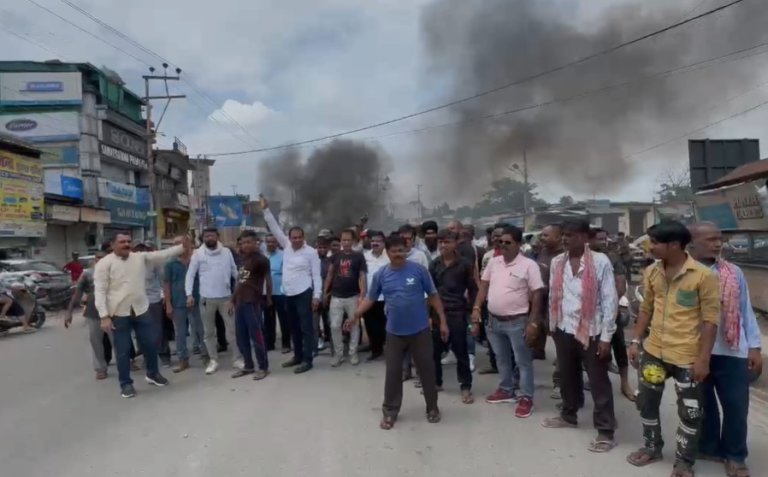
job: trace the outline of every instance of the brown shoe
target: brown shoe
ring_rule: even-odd
[[[96,379],[99,380],[103,380],[107,378],[107,371],[105,370],[101,371],[97,371],[96,374]]]
[[[180,360],[177,365],[172,369],[173,373],[178,373],[182,372],[190,367],[189,362],[189,360]]]

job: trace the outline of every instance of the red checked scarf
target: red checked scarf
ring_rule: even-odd
[[[720,293],[722,304],[722,331],[726,342],[732,350],[739,348],[741,330],[740,289],[739,279],[737,270],[735,266],[726,260],[718,259],[718,264],[720,283]]]
[[[597,313],[598,289],[597,272],[594,262],[593,253],[586,245],[583,256],[584,268],[580,278],[582,287],[580,316],[578,328],[575,337],[586,349],[589,345],[590,330]],[[563,319],[562,306],[563,302],[565,267],[569,266],[569,257],[567,252],[554,268],[553,284],[550,290],[550,319],[556,327],[562,323]]]

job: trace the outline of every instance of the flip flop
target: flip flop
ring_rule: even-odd
[[[462,403],[466,404],[470,404],[474,403],[474,397],[471,391],[469,390],[462,390],[461,395]]]
[[[694,472],[692,468],[689,464],[685,463],[677,462],[674,466],[670,477],[693,477],[695,476]]]
[[[621,392],[624,397],[628,400],[632,402],[634,402],[636,401],[636,397],[634,393],[633,394],[629,394],[622,390]]]
[[[389,430],[393,428],[396,421],[396,417],[390,416],[384,416],[380,422],[380,428],[384,430]]]
[[[630,454],[627,458],[627,462],[637,467],[643,467],[648,465],[662,460],[662,456],[661,452],[654,453],[650,450],[646,448],[641,448],[636,451]]]
[[[439,411],[440,410],[433,410],[428,412],[426,416],[428,422],[433,424],[441,421],[441,415]]]
[[[591,442],[588,448],[589,451],[595,453],[604,453],[608,452],[618,445],[615,439],[606,440],[606,439],[599,438],[592,441]]]

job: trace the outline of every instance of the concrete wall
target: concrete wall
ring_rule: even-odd
[[[739,264],[743,271],[748,282],[752,304],[754,308],[764,312],[768,312],[768,295],[765,291],[768,287],[768,267],[752,266],[748,266],[743,264]]]

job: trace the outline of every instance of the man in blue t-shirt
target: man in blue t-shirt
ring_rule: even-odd
[[[346,322],[345,327],[351,329],[383,294],[387,319],[386,328],[387,332],[385,353],[386,363],[385,394],[382,410],[384,415],[379,427],[386,430],[393,428],[402,404],[402,365],[405,353],[410,351],[422,382],[423,392],[426,403],[427,420],[431,423],[439,422],[440,418],[433,358],[433,349],[428,312],[424,296],[439,316],[441,338],[447,342],[449,332],[442,304],[429,272],[425,267],[407,260],[404,240],[395,236],[386,240],[386,250],[391,262],[375,273],[367,296],[360,304],[355,314],[355,318]]]

